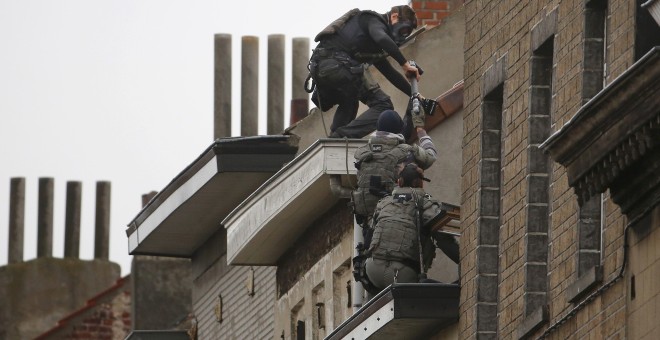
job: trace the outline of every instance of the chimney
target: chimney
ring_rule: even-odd
[[[258,53],[259,47],[259,39],[255,36],[243,36],[242,41],[241,90],[241,136],[256,136],[258,133],[258,98],[259,91],[258,84],[258,78],[259,72],[258,65],[259,57]]]
[[[54,178],[39,178],[38,209],[38,216],[37,225],[38,229],[37,252],[37,257],[52,257],[53,229],[53,204],[54,182]]]
[[[65,230],[64,258],[79,258],[80,238],[81,212],[81,203],[82,183],[77,181],[67,181],[66,198]]]
[[[25,178],[11,178],[10,183],[10,196],[9,219],[8,261],[9,264],[23,262],[24,223],[25,203]]]
[[[307,116],[309,109],[309,95],[305,90],[305,81],[309,72],[307,68],[310,56],[310,44],[308,38],[299,38],[301,37],[292,39],[292,85],[291,83],[292,96],[291,103],[290,126]]]
[[[107,181],[98,181],[96,184],[96,205],[95,228],[95,240],[94,259],[109,260],[109,236],[110,212],[111,184]]]
[[[156,191],[152,191],[150,192],[142,195],[142,207],[144,207],[154,198],[157,193]]]
[[[281,134],[284,129],[284,75],[285,69],[284,65],[285,53],[285,37],[281,34],[268,35],[268,60],[267,79],[268,83],[267,90],[267,135]]]
[[[232,107],[231,102],[232,98],[232,50],[231,46],[232,40],[231,35],[227,34],[216,34],[214,38],[214,139],[226,137],[231,137],[231,123]]]

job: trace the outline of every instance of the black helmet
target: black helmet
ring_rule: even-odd
[[[401,171],[399,172],[400,186],[417,187],[422,188],[423,181],[430,182],[428,178],[424,177],[424,170],[415,163],[413,162],[405,165]]]

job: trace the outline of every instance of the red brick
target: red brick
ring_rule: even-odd
[[[444,1],[434,2],[429,1],[425,1],[424,4],[424,9],[441,10],[447,10],[449,9],[449,5],[448,3]]]
[[[428,11],[417,11],[416,16],[417,14],[417,18],[423,21],[425,19],[433,19],[434,17],[434,12]]]

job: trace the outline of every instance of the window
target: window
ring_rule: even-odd
[[[501,58],[485,72],[482,94],[485,93],[482,101],[481,152],[479,163],[479,217],[477,223],[477,293],[476,320],[478,337],[497,337],[497,313],[499,274],[499,240],[502,188],[501,180],[503,144],[502,131],[504,85],[506,58]]]

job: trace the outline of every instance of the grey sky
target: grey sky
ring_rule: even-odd
[[[353,7],[385,13],[391,6],[408,3],[388,0],[313,0],[241,2],[237,1],[107,0],[0,0],[0,266],[7,263],[9,184],[12,177],[26,177],[26,198],[24,260],[36,257],[36,234],[38,179],[42,176],[55,178],[54,235],[53,253],[56,258],[63,255],[66,181],[81,181],[83,186],[81,241],[81,259],[93,259],[93,248],[96,180],[112,181],[110,260],[122,265],[122,276],[130,273],[130,257],[127,253],[125,229],[141,208],[141,195],[153,190],[160,190],[203,151],[213,140],[213,36],[217,33],[232,34],[234,96],[232,130],[234,137],[240,133],[240,44],[242,36],[253,35],[260,38],[260,134],[265,134],[265,93],[267,38],[268,34],[285,34],[287,57],[286,102],[290,99],[290,53],[292,37],[310,37],[310,47],[314,47],[313,36],[330,22]],[[285,113],[287,123],[289,111],[286,106]]]

